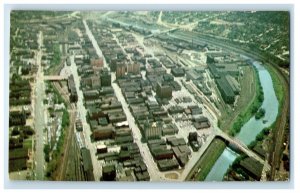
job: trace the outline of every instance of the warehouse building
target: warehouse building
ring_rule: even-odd
[[[84,175],[84,179],[87,181],[94,181],[93,169],[93,165],[92,164],[90,150],[84,147],[85,148],[81,148],[81,155],[83,171]]]
[[[233,104],[235,100],[235,94],[232,88],[229,83],[225,77],[226,76],[221,76],[221,78],[220,79],[216,79],[216,83],[219,90],[224,101],[225,102],[229,104]]]
[[[144,135],[146,140],[153,139],[157,139],[161,137],[162,133],[162,129],[161,125],[160,125],[155,122],[153,123],[151,124],[153,125],[150,125],[146,124],[144,128]]]
[[[162,171],[167,171],[175,169],[178,169],[179,165],[179,164],[176,159],[163,159],[165,160],[160,160],[157,162],[159,170]]]

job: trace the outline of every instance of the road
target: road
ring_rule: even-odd
[[[98,45],[98,44],[91,31],[89,28],[89,27],[86,22],[86,20],[83,20],[83,24],[84,24],[86,30],[86,34],[87,34],[90,40],[91,41],[94,48],[95,49],[98,56],[98,57],[102,58],[101,57],[103,58],[104,68],[105,67],[109,68],[104,57],[103,56],[103,54],[101,50]]]
[[[35,95],[34,114],[34,123],[35,129],[36,135],[35,133],[36,140],[35,155],[34,159],[36,164],[35,168],[36,170],[36,180],[44,180],[44,154],[43,150],[44,146],[44,139],[45,117],[45,112],[44,105],[43,101],[45,96],[45,88],[43,74],[43,69],[41,63],[42,54],[42,50],[40,49],[37,51],[36,60],[38,67],[38,69],[36,79]],[[43,35],[41,31],[40,31],[38,36],[38,40],[39,48],[43,45]]]

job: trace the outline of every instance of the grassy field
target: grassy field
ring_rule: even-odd
[[[206,150],[199,160],[195,166],[196,167],[192,169],[192,172],[197,172],[192,179],[192,181],[194,177],[194,180],[199,181],[204,181],[206,177],[215,163],[226,147],[226,146],[225,142],[221,139],[219,138],[215,138]]]

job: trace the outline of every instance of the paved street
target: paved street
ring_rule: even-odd
[[[38,70],[36,78],[35,97],[34,115],[36,138],[36,147],[35,158],[34,158],[36,165],[36,179],[39,180],[43,180],[44,178],[44,154],[43,150],[44,144],[44,131],[43,131],[45,127],[45,117],[44,119],[45,114],[43,101],[45,94],[45,88],[43,76],[43,70],[41,64],[41,62],[42,52],[40,48],[37,53],[36,60],[38,66]],[[39,48],[43,43],[43,36],[41,31],[39,34],[38,40]]]
[[[89,38],[93,45],[94,49],[95,49],[97,54],[99,57],[103,57],[104,67],[108,67],[107,62],[106,64],[105,58],[104,58],[101,50],[98,45],[98,44],[89,28],[89,27],[86,22],[87,21],[83,20],[84,25],[86,30],[86,32]]]

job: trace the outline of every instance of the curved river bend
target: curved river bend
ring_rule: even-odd
[[[262,119],[256,120],[254,116],[246,123],[243,126],[240,131],[236,136],[240,141],[247,145],[249,145],[264,128],[268,127],[275,121],[278,114],[278,110],[279,104],[275,93],[271,76],[267,70],[259,62],[253,61],[252,63],[257,70],[259,75],[259,77],[264,94],[264,100],[261,107],[265,109],[265,115]],[[225,174],[227,170],[236,158],[239,155],[227,147],[218,159],[207,176],[205,181],[222,181]],[[265,120],[268,122],[263,123],[263,120]]]

